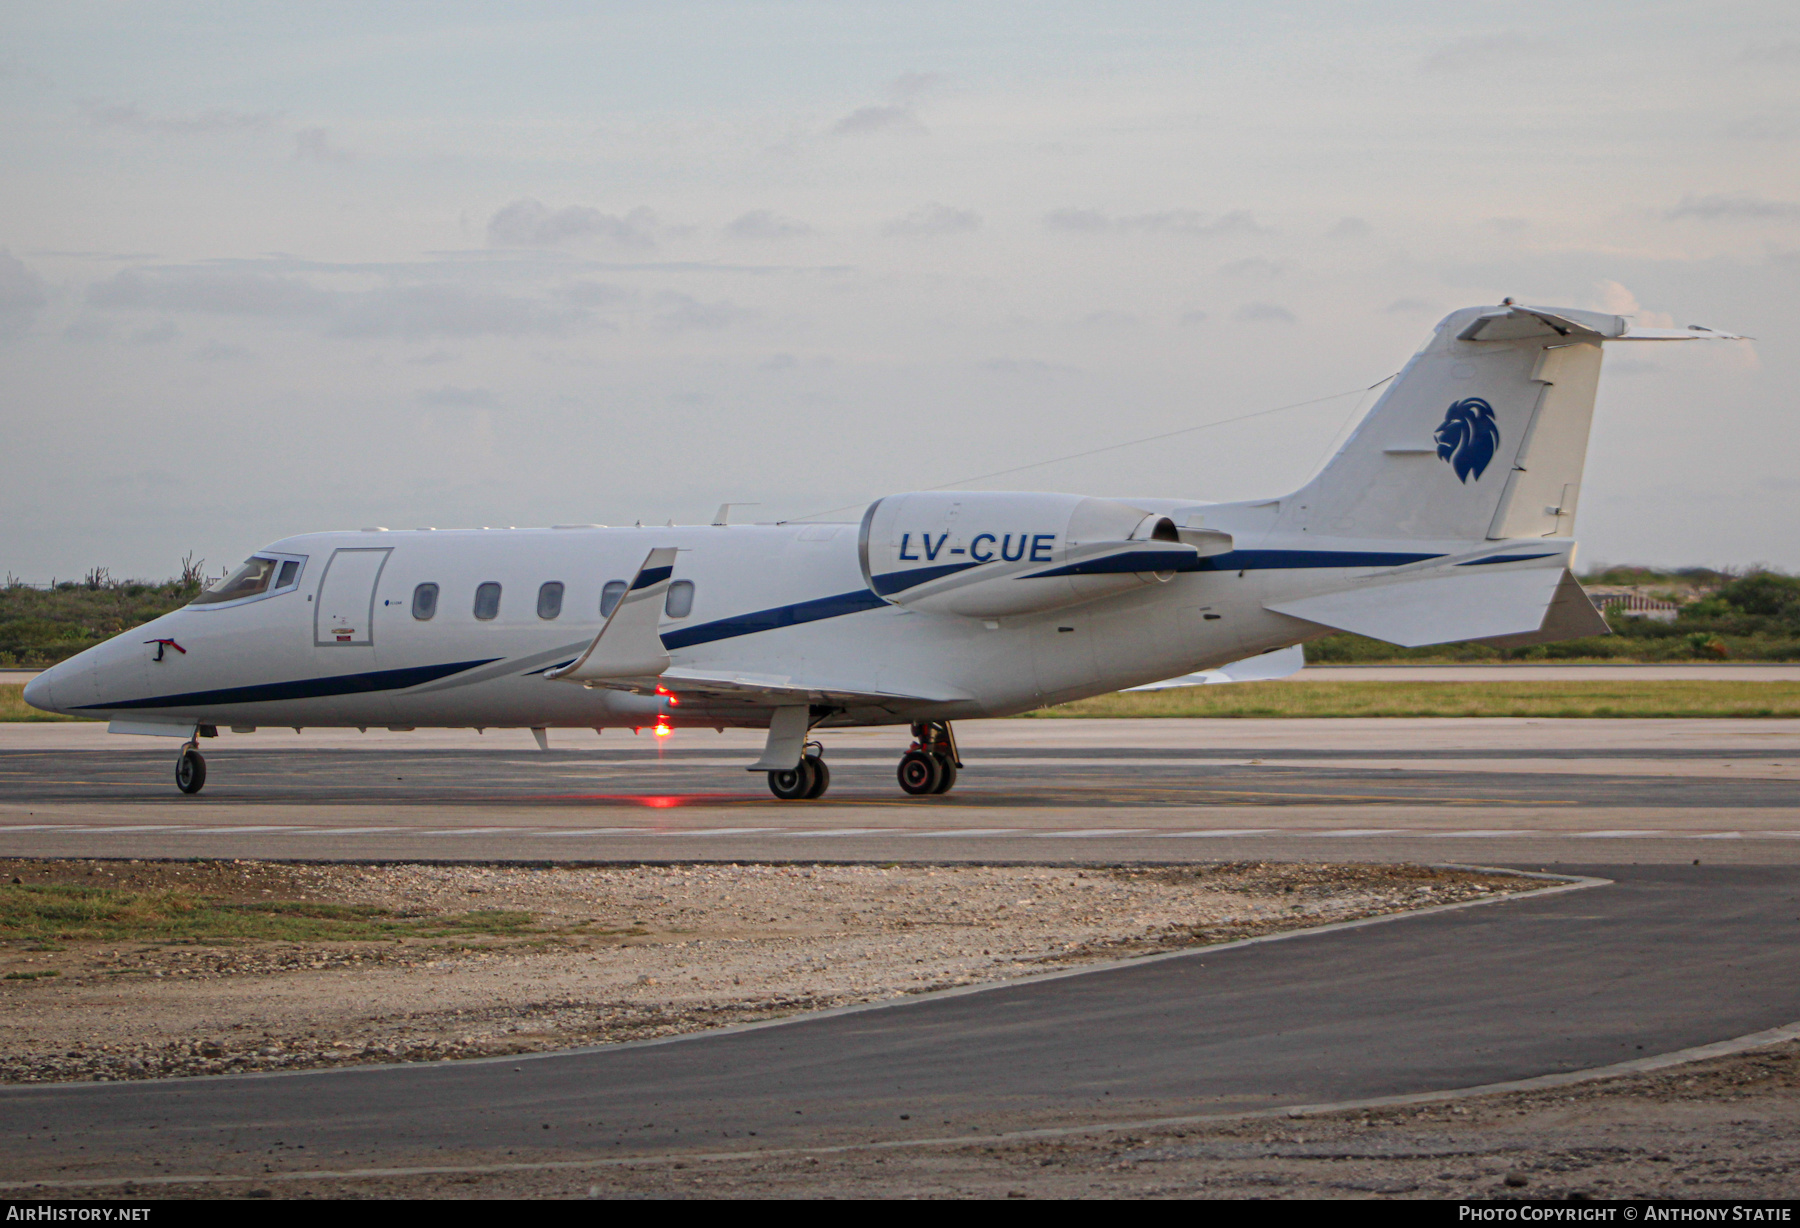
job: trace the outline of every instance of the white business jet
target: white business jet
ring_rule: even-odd
[[[290,537],[258,552],[187,606],[93,648],[35,677],[23,697],[42,710],[109,719],[112,732],[181,737],[177,786],[196,794],[206,779],[197,739],[257,727],[529,727],[543,747],[551,728],[767,728],[759,770],[780,799],[820,798],[830,779],[815,730],[906,723],[915,739],[897,767],[908,794],[945,793],[958,776],[953,720],[994,717],[1175,678],[1190,682],[1275,676],[1298,667],[1302,642],[1341,629],[1408,647],[1472,639],[1509,647],[1605,633],[1607,627],[1574,578],[1572,535],[1604,341],[1733,338],[1708,329],[1642,330],[1613,315],[1508,302],[1448,315],[1315,479],[1288,497],[1232,503],[1040,493],[911,493],[877,499],[853,522],[654,527],[450,531],[370,529]]]

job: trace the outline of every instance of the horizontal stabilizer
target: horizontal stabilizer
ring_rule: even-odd
[[[1304,646],[1294,645],[1233,662],[1214,669],[1206,670],[1128,689],[1134,691],[1147,691],[1192,686],[1282,679],[1299,672],[1305,665]]]
[[[668,668],[670,660],[659,635],[659,624],[677,553],[676,547],[658,547],[650,551],[627,592],[619,601],[588,648],[566,668],[546,672],[543,677],[579,682],[617,680],[627,678],[654,678]]]
[[[1526,634],[1489,638],[1484,641],[1498,648],[1515,648],[1579,638],[1611,634],[1611,629],[1571,571],[1565,570],[1547,614],[1538,630]]]
[[[1366,585],[1355,589],[1269,604],[1269,610],[1325,626],[1408,647],[1534,633],[1541,629],[1567,569],[1562,566],[1520,568],[1457,568],[1447,575],[1441,571]]]

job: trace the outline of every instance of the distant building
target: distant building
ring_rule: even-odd
[[[1589,589],[1589,595],[1603,614],[1637,618],[1646,618],[1663,622],[1675,622],[1681,606],[1672,602],[1648,596],[1630,589],[1614,590]]]

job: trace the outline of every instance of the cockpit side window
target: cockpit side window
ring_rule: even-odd
[[[294,584],[297,580],[301,565],[299,561],[290,559],[282,562],[277,580],[274,587],[279,588],[285,588]]]
[[[241,600],[260,595],[269,589],[277,567],[277,560],[253,555],[239,568],[201,593],[189,604],[202,605]]]

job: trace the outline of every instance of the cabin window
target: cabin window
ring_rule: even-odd
[[[473,609],[474,617],[479,620],[492,620],[497,617],[500,606],[502,587],[499,582],[484,582],[477,587]]]
[[[540,588],[537,601],[537,614],[540,619],[549,620],[557,619],[561,611],[565,585],[560,582],[546,582]]]
[[[600,613],[603,618],[609,617],[629,588],[627,580],[614,580],[606,583],[603,588],[601,596]]]
[[[690,614],[693,604],[695,587],[693,581],[682,580],[671,583],[665,601],[665,613],[671,618],[685,618]]]
[[[297,581],[301,563],[297,560],[286,560],[281,565],[278,579],[275,585],[276,588],[286,588],[292,585]]]
[[[435,583],[422,583],[415,588],[412,599],[412,616],[418,621],[428,621],[435,615],[440,587]]]
[[[259,595],[268,590],[277,568],[276,560],[252,555],[240,568],[209,587],[189,604],[200,605],[240,600]]]

